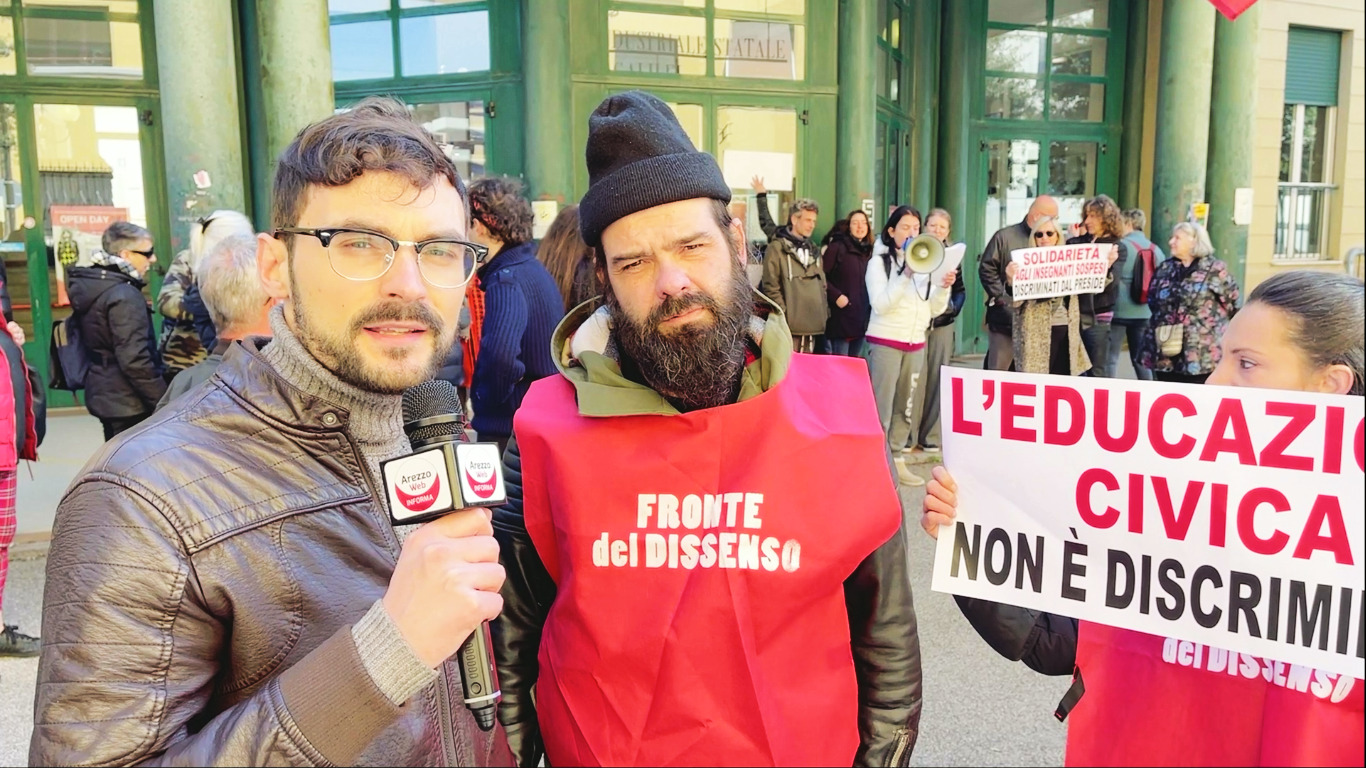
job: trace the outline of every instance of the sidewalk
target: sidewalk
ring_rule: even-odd
[[[45,553],[58,504],[68,486],[93,454],[103,445],[103,432],[99,421],[81,408],[54,409],[48,413],[46,437],[38,452],[38,462],[21,462],[18,471],[17,503],[18,531],[11,553],[18,554],[35,549]]]

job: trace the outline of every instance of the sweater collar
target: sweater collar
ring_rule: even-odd
[[[479,271],[481,275],[492,274],[495,270],[526,262],[535,258],[535,243],[528,242],[505,248],[484,265]]]
[[[361,446],[385,446],[403,437],[402,396],[370,392],[342,380],[324,366],[307,350],[286,321],[284,304],[279,304],[271,310],[270,319],[273,338],[262,352],[262,356],[283,379],[301,391],[337,406],[348,413],[348,432]]]

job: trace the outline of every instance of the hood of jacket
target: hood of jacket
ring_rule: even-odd
[[[139,292],[145,285],[144,281],[134,279],[116,269],[96,266],[88,267],[73,267],[67,270],[67,288],[73,311],[80,314],[90,308],[101,295],[118,285],[123,284],[129,285]]]
[[[819,250],[813,240],[799,236],[792,232],[789,225],[784,225],[777,228],[774,233],[774,239],[780,238],[788,242],[795,247],[806,247],[818,252]]]
[[[609,313],[600,298],[593,298],[572,309],[559,324],[552,338],[552,352],[557,368],[575,387],[579,409],[581,415],[599,417],[634,415],[678,415],[679,411],[665,397],[646,385],[632,380],[622,373],[619,351],[613,338]],[[757,290],[753,295],[756,309],[750,323],[750,337],[759,351],[744,367],[738,400],[744,400],[762,393],[779,383],[786,375],[792,355],[792,338],[782,312]]]

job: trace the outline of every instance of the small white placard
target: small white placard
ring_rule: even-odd
[[[489,506],[503,503],[507,499],[502,469],[501,455],[497,443],[460,443],[455,446],[455,456],[461,491],[464,506]]]
[[[435,448],[385,462],[382,469],[392,518],[400,522],[450,510],[454,507],[445,459],[442,448]]]
[[[1253,188],[1236,188],[1235,195],[1233,217],[1234,223],[1239,226],[1250,226],[1253,216]]]
[[[533,214],[533,239],[538,240],[544,238],[548,229],[558,214],[560,205],[554,200],[537,200],[532,202]]]

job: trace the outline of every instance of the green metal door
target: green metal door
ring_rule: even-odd
[[[1082,222],[1081,207],[1086,199],[1101,193],[1118,198],[1128,0],[970,0],[977,36],[970,46],[982,67],[983,79],[972,95],[972,125],[962,128],[978,151],[968,211],[954,212],[964,223],[957,235],[969,245],[964,267],[968,296],[958,324],[959,353],[986,352],[983,292],[976,274],[979,256],[996,230],[1022,221],[1032,199],[1043,193],[1058,198],[1060,224],[1065,227]]]

